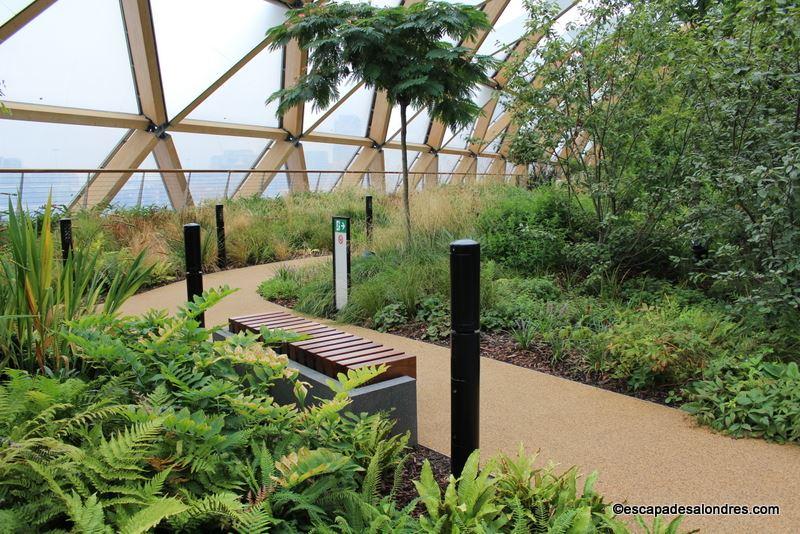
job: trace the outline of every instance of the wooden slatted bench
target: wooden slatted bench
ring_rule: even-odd
[[[237,317],[229,319],[229,329],[231,333],[248,332],[259,333],[262,327],[306,334],[308,339],[301,341],[284,343],[283,351],[292,360],[334,378],[338,373],[365,366],[386,365],[387,371],[376,378],[376,383],[402,376],[416,377],[416,357],[371,341],[285,312],[280,311]]]

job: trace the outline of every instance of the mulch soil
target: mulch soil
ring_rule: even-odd
[[[661,404],[666,404],[665,400],[668,394],[667,390],[653,390],[631,391],[624,380],[616,379],[588,367],[577,352],[568,352],[559,359],[553,359],[552,349],[544,344],[535,344],[529,349],[521,349],[507,332],[482,332],[481,337],[481,356],[597,387]],[[390,333],[447,347],[450,343],[448,339],[435,340],[425,339],[426,324],[413,322],[391,330]]]
[[[396,500],[399,508],[403,508],[419,495],[412,480],[419,480],[425,459],[430,462],[434,476],[443,492],[447,485],[450,474],[450,457],[421,445],[416,445],[410,449],[410,457],[405,466],[402,482],[396,494]],[[413,513],[416,518],[422,511],[422,505],[418,503]],[[384,494],[389,492],[390,487],[383,487]],[[389,485],[392,481],[387,481]]]

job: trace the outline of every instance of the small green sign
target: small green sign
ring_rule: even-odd
[[[339,232],[346,232],[347,230],[347,220],[345,219],[334,219],[334,231],[338,233]]]

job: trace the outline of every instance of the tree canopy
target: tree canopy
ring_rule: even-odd
[[[456,127],[468,125],[480,112],[480,108],[472,99],[473,90],[478,83],[486,81],[486,71],[494,63],[490,57],[472,54],[472,49],[456,44],[475,37],[479,31],[489,29],[490,25],[484,12],[468,6],[441,2],[419,2],[409,7],[379,8],[366,4],[313,3],[288,12],[285,23],[268,30],[272,48],[277,49],[294,39],[308,52],[309,69],[294,86],[275,92],[269,100],[280,100],[279,115],[302,102],[312,101],[320,108],[326,107],[339,97],[338,87],[347,78],[363,81],[365,85],[384,91],[392,104],[429,108],[431,117]]]

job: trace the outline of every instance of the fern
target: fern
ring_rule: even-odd
[[[121,525],[119,531],[122,534],[138,534],[146,532],[155,527],[167,518],[177,515],[187,510],[188,506],[177,499],[164,497],[153,502],[137,512]]]
[[[67,513],[74,524],[75,530],[89,534],[106,534],[114,531],[106,524],[103,506],[99,501],[95,493],[84,500],[74,492],[69,495],[64,495],[63,500],[65,501]]]

